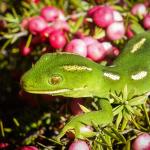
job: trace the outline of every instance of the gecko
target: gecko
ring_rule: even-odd
[[[92,126],[93,124],[97,126],[101,126],[106,125],[112,123],[113,119],[112,107],[108,99],[110,91],[119,91],[124,88],[125,85],[127,85],[129,90],[134,90],[136,95],[144,94],[148,94],[150,91],[150,32],[144,32],[134,36],[131,40],[128,41],[121,53],[114,61],[112,65],[108,66],[105,66],[81,56],[76,54],[63,52],[47,53],[41,56],[41,58],[37,61],[33,67],[26,72],[21,78],[20,84],[23,90],[30,93],[37,94],[48,94],[54,96],[60,96],[76,98],[80,98],[89,97],[94,98],[94,97],[98,98],[99,105],[101,108],[100,110],[87,112],[73,117],[68,121],[56,139],[59,140],[69,131],[72,131],[75,135],[76,138],[84,139],[85,138],[94,135],[94,132],[84,133],[81,129],[88,125]]]

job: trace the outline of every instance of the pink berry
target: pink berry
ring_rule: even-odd
[[[43,8],[42,9],[40,14],[46,21],[50,22],[56,20],[59,14],[59,12],[57,8],[51,6],[47,6]]]
[[[94,13],[100,8],[103,6],[95,6],[93,7],[92,8],[88,10],[87,14],[89,17],[93,17]]]
[[[113,18],[113,11],[110,7],[106,6],[104,6],[95,11],[95,12],[93,16],[93,20],[96,25],[100,27],[105,28],[109,25],[114,21]]]
[[[77,115],[83,113],[82,109],[80,108],[79,104],[83,105],[84,102],[83,99],[75,99],[73,100],[72,100],[70,105],[71,111],[73,115]]]
[[[144,28],[149,29],[150,29],[150,14],[149,14],[145,16],[143,22],[143,24]]]
[[[59,49],[64,47],[66,43],[67,42],[65,37],[64,32],[63,32],[60,30],[55,30],[50,34],[49,39],[49,41],[50,45],[54,48]]]
[[[111,40],[118,40],[122,38],[123,38],[123,37],[125,34],[125,27],[123,23],[121,22],[115,22],[111,24],[111,26],[110,24],[106,30],[107,37]]]
[[[87,48],[87,57],[93,60],[94,61],[102,61],[103,60],[105,56],[105,52],[103,47],[101,43],[96,43],[98,44],[94,43],[92,44],[90,44]]]
[[[35,4],[36,2],[36,4],[40,2],[40,0],[32,0]]]
[[[115,22],[118,21],[123,21],[123,17],[122,17],[121,13],[115,10],[113,10],[113,18]]]
[[[38,150],[38,148],[34,146],[21,146],[23,147],[18,147],[17,150]]]
[[[145,6],[148,7],[150,6],[150,1],[149,0],[145,0],[144,3]]]
[[[80,39],[83,40],[81,39],[85,37],[83,32],[79,31],[77,31],[74,35],[74,39]]]
[[[80,132],[86,136],[87,137],[91,137],[93,135],[91,133],[93,132],[93,128],[90,126],[83,126],[80,128]]]
[[[21,27],[24,29],[28,29],[29,23],[32,18],[24,18],[21,23]]]
[[[69,147],[69,150],[90,150],[89,146],[88,145],[85,141],[80,140],[76,140],[78,141],[74,141]]]
[[[67,22],[65,21],[60,20],[56,20],[55,22],[54,20],[52,27],[57,30],[61,30],[68,31],[70,30],[70,28]]]
[[[113,54],[114,56],[118,56],[120,53],[120,51],[117,47],[113,46]]]
[[[54,29],[53,27],[47,27],[43,30],[42,30],[40,34],[41,38],[42,41],[46,41],[51,33],[55,30]]]
[[[132,146],[133,150],[150,150],[150,135],[148,133],[144,133],[140,135],[133,141],[133,142]]]
[[[26,56],[30,54],[32,50],[32,48],[30,47],[26,47],[26,43],[24,41],[22,42],[21,42],[19,46],[20,50],[20,54],[23,56]]]
[[[85,42],[81,39],[74,39],[69,43],[68,44],[65,49],[66,52],[69,52],[78,54],[84,57],[88,56],[87,55],[87,48]]]
[[[92,37],[90,36],[86,36],[88,37],[83,37],[82,39],[85,43],[87,46],[94,43],[98,43],[98,41]]]
[[[142,3],[138,3],[136,4],[132,7],[131,12],[133,15],[145,16],[147,14],[147,10],[145,5]]]
[[[29,21],[29,30],[32,34],[37,35],[38,34],[47,27],[47,23],[42,17],[38,16],[33,18]]]
[[[57,20],[62,21],[66,21],[66,19],[63,12],[60,10],[58,10],[58,15]]]
[[[6,147],[6,150],[9,146],[9,144],[7,143],[0,143],[0,149],[5,149]]]
[[[110,44],[112,43],[107,42],[103,42],[102,44],[106,53],[106,56],[112,58],[118,56],[120,52],[118,48],[112,45]]]
[[[29,47],[24,47],[21,51],[21,55],[24,56],[26,56],[30,54],[31,50],[31,48]]]
[[[128,38],[132,38],[135,34],[132,30],[131,27],[131,25],[128,25],[126,31],[126,35]]]
[[[29,3],[33,3],[37,4],[41,1],[39,0],[25,0]]]
[[[101,43],[103,47],[105,52],[106,52],[106,55],[108,55],[112,52],[113,48],[112,44],[109,42],[103,42]]]

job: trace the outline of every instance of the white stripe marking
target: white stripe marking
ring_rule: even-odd
[[[132,53],[136,52],[145,42],[146,40],[146,38],[142,38],[138,43],[134,44],[132,49],[131,52]]]
[[[118,75],[107,72],[106,73],[105,71],[104,76],[109,78],[113,80],[119,80],[120,78],[120,76]]]
[[[131,78],[134,80],[138,80],[142,79],[147,76],[147,72],[146,71],[142,71],[136,74],[132,75],[131,74]]]

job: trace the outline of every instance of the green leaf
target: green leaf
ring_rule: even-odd
[[[134,113],[135,115],[140,117],[144,115],[141,113],[141,109],[140,109],[137,107],[133,107]]]
[[[49,138],[45,137],[47,136],[40,135],[40,138],[42,138],[49,141],[60,145],[64,145],[64,144],[58,141],[54,138],[55,139]]]
[[[77,8],[81,8],[79,9],[84,10],[84,8],[82,4],[82,1],[80,0],[72,0],[69,2]]]
[[[105,129],[103,129],[103,132],[108,135],[112,138],[117,140],[118,142],[119,140],[119,138],[114,134],[110,131]]]
[[[130,113],[134,114],[134,111],[132,107],[128,105],[125,105],[125,107],[128,111]]]
[[[117,103],[122,102],[122,101],[121,97],[119,97],[114,93],[111,92],[110,94],[110,98],[113,98],[114,100],[114,104],[116,102]]]
[[[142,130],[147,132],[148,130],[148,128],[145,128],[140,125],[135,119],[136,118],[131,117],[131,121],[138,130],[141,130],[142,128]]]
[[[117,130],[122,120],[123,116],[122,117],[122,112],[120,112],[117,117],[116,124],[116,126]]]
[[[18,120],[14,117],[13,120],[14,124],[18,127],[20,126],[20,124]]]
[[[136,23],[132,23],[134,24],[131,24],[131,29],[137,34],[141,33],[145,31],[140,24]]]
[[[13,37],[12,34],[7,34],[3,35],[5,38],[9,39]]]
[[[93,37],[96,39],[99,39],[105,37],[105,30],[103,30],[103,29],[96,26],[95,28],[95,32]]]
[[[142,95],[142,96],[135,97],[128,101],[128,103],[130,106],[134,106],[143,104],[144,102],[145,100],[146,102],[147,96],[146,95]]]
[[[0,124],[1,136],[4,137],[5,135],[3,124],[3,122],[4,121],[0,120]]]
[[[123,121],[121,125],[121,131],[125,131],[123,130],[126,128],[128,121],[125,117],[123,117]]]
[[[126,3],[128,7],[132,7],[133,3],[133,1],[129,0],[124,0],[125,4]]]
[[[90,110],[84,106],[80,104],[79,105],[83,112],[88,113],[86,112],[90,112]]]
[[[101,144],[106,147],[110,150],[112,150],[111,146],[107,141],[105,138],[105,136],[101,134],[99,134],[100,139],[101,137],[102,143]]]
[[[123,150],[131,150],[131,141],[130,140],[128,141],[127,142],[123,148]]]
[[[129,12],[127,15],[128,18],[131,19],[132,22],[138,22],[138,18],[133,15]]]
[[[113,127],[111,128],[112,130],[121,141],[122,141],[125,145],[126,141],[125,137],[114,128]]]
[[[74,33],[76,33],[79,29],[83,23],[84,17],[85,16],[80,16],[77,21],[76,24],[75,23],[72,27],[71,25],[72,31]]]
[[[112,9],[122,12],[124,11],[124,8],[122,6],[116,5],[111,6],[114,8]]]
[[[124,106],[123,105],[118,105],[120,106],[116,106],[114,109],[113,107],[113,116],[115,116],[121,112],[123,110]]]
[[[11,39],[7,39],[9,40],[6,40],[4,44],[2,46],[0,50],[0,51],[5,50],[7,46],[11,43]]]
[[[10,133],[11,131],[12,133],[12,129],[10,128],[4,128],[4,132]]]
[[[130,115],[127,109],[124,109],[123,111],[123,115],[126,120],[131,120],[131,113]]]

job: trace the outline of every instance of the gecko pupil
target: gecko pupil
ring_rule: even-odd
[[[54,85],[59,84],[62,78],[59,76],[54,76],[50,78],[50,83]]]

